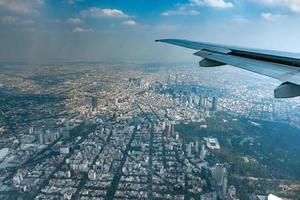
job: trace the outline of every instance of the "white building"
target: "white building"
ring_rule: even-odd
[[[4,148],[0,150],[0,162],[1,162],[5,159],[9,152],[9,149],[8,148]]]
[[[206,146],[210,149],[214,150],[215,149],[219,150],[220,148],[219,142],[217,138],[204,138],[204,139],[206,142]]]

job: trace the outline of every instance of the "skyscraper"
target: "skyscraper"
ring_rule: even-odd
[[[201,146],[200,158],[203,160],[204,160],[206,156],[206,151],[205,146],[203,143]]]
[[[199,149],[199,142],[197,140],[195,143],[195,152],[198,153]]]
[[[96,111],[98,107],[97,97],[92,97],[92,111]]]
[[[218,186],[219,186],[222,193],[224,197],[227,195],[227,171],[226,167],[223,166],[219,164],[217,164],[212,170],[212,175]]]
[[[213,97],[212,104],[212,106],[211,110],[213,111],[217,111],[217,105],[218,101],[217,103],[217,97]]]
[[[193,107],[193,100],[192,95],[189,95],[188,100],[188,105],[189,107]]]
[[[207,107],[207,98],[205,97],[204,96],[202,105],[205,110]]]
[[[213,168],[212,175],[213,173],[213,178],[216,180],[217,184],[217,185],[222,186],[224,183],[224,177],[225,177],[227,172],[226,168],[219,164],[218,164]]]
[[[193,144],[194,143],[190,142],[187,147],[187,156],[190,157],[191,157],[192,153],[192,146]]]
[[[175,136],[175,124],[172,123],[171,126],[171,135],[172,137]]]
[[[171,133],[171,125],[166,125],[165,128],[165,133],[167,137],[170,137]]]
[[[201,109],[203,105],[203,98],[201,94],[199,98],[199,103],[198,104]]]

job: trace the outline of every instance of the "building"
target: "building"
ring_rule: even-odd
[[[193,99],[192,95],[189,95],[188,100],[188,106],[192,108],[193,106]]]
[[[199,142],[197,141],[195,141],[195,152],[198,153],[199,151]]]
[[[88,178],[91,180],[96,180],[97,178],[97,172],[96,174],[95,170],[89,170],[88,174]]]
[[[69,154],[69,147],[67,146],[63,146],[61,147],[60,148],[60,153],[63,154]]]
[[[4,148],[0,150],[0,162],[1,162],[5,159],[9,152],[9,149],[8,148]]]
[[[165,133],[167,137],[170,137],[171,133],[171,126],[170,125],[166,125],[165,128]]]
[[[175,138],[177,142],[180,138],[180,137],[179,133],[176,133],[176,137]]]
[[[34,130],[34,127],[30,127],[29,130],[29,134],[33,134]]]
[[[227,169],[223,166],[219,164],[218,164],[213,168],[212,169],[212,176],[213,178],[216,182],[219,187],[220,185],[220,189],[222,192],[222,194],[224,197],[227,196]]]
[[[219,150],[220,148],[219,142],[217,138],[204,138],[204,139],[206,142],[206,146],[210,149],[215,150],[213,149]]]
[[[214,179],[217,183],[217,185],[221,186],[223,185],[225,176],[227,176],[227,172],[226,168],[219,164],[218,164],[213,168],[212,169],[212,175]]]
[[[194,143],[190,142],[187,147],[187,156],[190,157],[192,156],[192,150],[193,144]]]
[[[227,177],[227,172],[226,168],[222,168],[226,170],[224,170],[224,175],[222,189],[222,191],[224,198],[227,194],[227,189],[228,185],[227,187],[228,182]]]
[[[97,97],[92,97],[92,111],[97,111],[98,109],[98,101]]]
[[[207,98],[205,97],[204,96],[202,106],[205,110],[207,107],[208,102],[207,104]]]
[[[252,195],[252,200],[283,200],[283,199],[272,194],[267,195],[269,196],[263,195]]]
[[[45,133],[41,132],[38,137],[40,145],[41,144],[48,144],[55,141],[55,140],[59,138],[60,135],[59,132],[53,132],[49,130],[46,130]]]
[[[175,124],[172,123],[171,126],[171,136],[175,136]]]
[[[236,196],[236,188],[235,187],[231,185],[228,189],[228,197],[232,200],[238,200],[238,198]]]
[[[216,192],[212,192],[210,193],[202,194],[200,197],[201,200],[217,200],[217,193]]]
[[[213,97],[211,110],[213,111],[217,111],[217,106],[218,102],[217,97]]]
[[[201,147],[200,157],[203,161],[205,159],[206,155],[206,149],[204,144],[202,144]]]

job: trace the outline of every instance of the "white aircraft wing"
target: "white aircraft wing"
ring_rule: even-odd
[[[267,50],[251,49],[221,45],[219,45],[176,39],[164,39],[155,41],[159,42],[163,42],[196,50],[198,51],[194,55],[204,58],[198,63],[202,67],[213,67],[225,65],[230,65],[277,79],[281,80],[283,83],[274,90],[274,94],[275,98],[287,98],[300,96],[300,54]]]

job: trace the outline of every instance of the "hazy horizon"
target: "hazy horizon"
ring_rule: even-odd
[[[146,0],[141,0],[133,2],[84,0],[65,0],[61,1],[31,0],[25,2],[20,0],[0,0],[0,44],[0,61],[16,61],[41,62],[57,60],[64,61],[82,60],[87,61],[105,61],[182,62],[196,60],[190,53],[194,51],[159,44],[154,42],[155,39],[166,38],[179,38],[257,48],[271,49],[294,52],[300,52],[299,26],[300,18],[300,2],[293,0],[273,0],[263,1],[249,0],[241,2],[234,0],[196,0],[158,1],[150,4]]]

